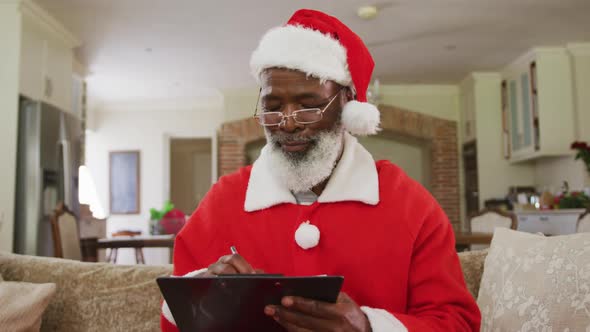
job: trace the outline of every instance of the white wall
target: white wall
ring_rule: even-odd
[[[459,121],[459,88],[455,85],[380,85],[380,104],[395,106],[417,112],[448,120]],[[252,116],[259,90],[256,86],[251,88],[231,89],[226,89],[222,91],[224,102],[224,111],[226,121],[242,119]]]
[[[590,43],[583,44],[569,44],[568,49],[570,53],[571,66],[573,77],[574,114],[575,130],[575,139],[588,142],[590,141]],[[590,176],[581,160],[574,160],[574,150],[571,156],[555,158],[547,158],[536,161],[535,170],[535,181],[539,190],[548,190],[559,191],[564,181],[568,181],[571,190],[580,190],[590,186]],[[554,135],[561,135],[558,132]]]
[[[503,158],[503,152],[500,87],[501,79],[499,73],[473,73],[460,85],[466,93],[464,98],[471,93],[473,100],[464,104],[474,107],[476,121],[477,151],[478,174],[480,205],[483,209],[485,200],[505,197],[510,186],[529,186],[535,184],[535,177],[534,166],[530,164],[512,164]],[[462,110],[463,114],[467,110]]]
[[[0,3],[0,118],[0,154],[1,158],[0,169],[0,251],[12,251],[13,242],[15,185],[17,138],[18,116],[19,70],[21,23],[21,17],[18,13],[17,4],[11,3]]]
[[[149,234],[149,208],[160,208],[169,197],[169,138],[174,137],[201,137],[214,138],[218,127],[223,120],[222,104],[217,98],[200,104],[188,107],[184,104],[175,106],[173,102],[158,103],[147,105],[129,104],[113,106],[103,106],[103,109],[93,113],[92,131],[87,132],[86,163],[95,181],[100,200],[109,214],[109,180],[108,159],[109,151],[126,150],[140,150],[140,185],[140,205],[141,213],[137,215],[109,215],[107,226],[107,234],[123,229],[141,230],[144,234]],[[168,249],[146,249],[144,252],[147,264],[164,264],[168,262]],[[119,263],[131,264],[135,261],[133,251],[129,250],[119,250]],[[217,168],[215,163],[213,167],[214,173]],[[158,104],[166,108],[158,109]],[[217,159],[214,153],[213,160]],[[217,150],[214,145],[213,152]]]
[[[395,106],[428,115],[452,121],[459,121],[459,88],[455,85],[380,85],[380,92],[381,98],[379,102],[381,104]]]
[[[431,155],[429,147],[424,141],[416,139],[411,139],[404,137],[394,137],[369,136],[367,137],[359,137],[359,141],[373,156],[374,160],[388,160],[400,167],[413,179],[422,184],[425,188],[430,189],[431,173]]]
[[[590,43],[571,45],[573,46],[577,46],[577,50],[574,50],[574,47],[570,47],[570,51],[573,53],[572,60],[574,79],[576,112],[577,130],[577,139],[588,142],[590,143]],[[590,175],[587,170],[584,170],[585,184],[586,187],[590,187]],[[582,164],[582,161],[576,161],[577,164]]]
[[[586,186],[587,171],[582,161],[575,161],[573,157],[558,157],[554,158],[548,158],[539,160],[536,164],[535,169],[535,183],[538,190],[543,191],[548,190],[553,193],[556,193],[561,190],[564,181],[567,181],[570,187],[570,190],[582,190]]]
[[[462,170],[463,168],[462,151],[463,135],[460,124],[461,117],[460,96],[460,88],[456,85],[380,85],[380,104],[395,106],[416,112],[443,119],[457,122],[457,147],[459,155],[458,163],[459,171],[460,219],[460,223],[463,224],[465,219],[464,178]]]
[[[575,94],[574,92],[577,117],[577,131],[579,140],[590,141],[590,43],[578,45],[578,51],[570,49],[572,53],[572,65],[574,80]]]
[[[247,118],[253,116],[259,91],[259,87],[250,87],[252,88],[230,89],[222,90],[224,107],[224,117],[225,121],[232,121]]]

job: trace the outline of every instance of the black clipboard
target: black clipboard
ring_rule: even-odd
[[[185,332],[266,331],[285,331],[282,327],[271,318],[264,314],[264,307],[269,304],[280,304],[281,297],[288,296],[299,296],[326,302],[335,303],[343,283],[343,276],[284,277],[277,275],[229,275],[210,277],[163,277],[157,278],[158,285],[180,331]]]

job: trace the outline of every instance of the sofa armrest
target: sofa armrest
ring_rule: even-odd
[[[483,250],[469,251],[458,253],[465,281],[468,289],[475,299],[477,299],[481,280],[483,274],[485,258],[486,258],[488,253],[488,249]]]
[[[89,263],[53,258],[0,253],[0,272],[5,280],[38,283],[56,283],[57,291],[43,316],[42,331],[85,331],[90,330],[103,331],[126,330],[139,330],[146,331],[159,330],[159,325],[161,296],[155,278],[170,275],[172,271],[172,265],[160,266],[144,266],[138,265],[128,266],[103,263]]]

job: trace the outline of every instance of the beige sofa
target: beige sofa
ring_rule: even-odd
[[[84,263],[60,259],[26,256],[4,253],[0,253],[0,273],[5,281],[23,281],[35,283],[57,283],[57,291],[44,315],[41,330],[50,331],[159,331],[160,293],[155,281],[158,276],[170,275],[172,266],[126,266],[103,263]],[[486,251],[476,251],[459,254],[468,288],[475,298],[478,293]]]

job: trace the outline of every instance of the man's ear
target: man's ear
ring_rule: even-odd
[[[346,90],[346,97],[347,101],[355,100],[355,97],[353,92],[351,88],[349,87],[347,87]]]

